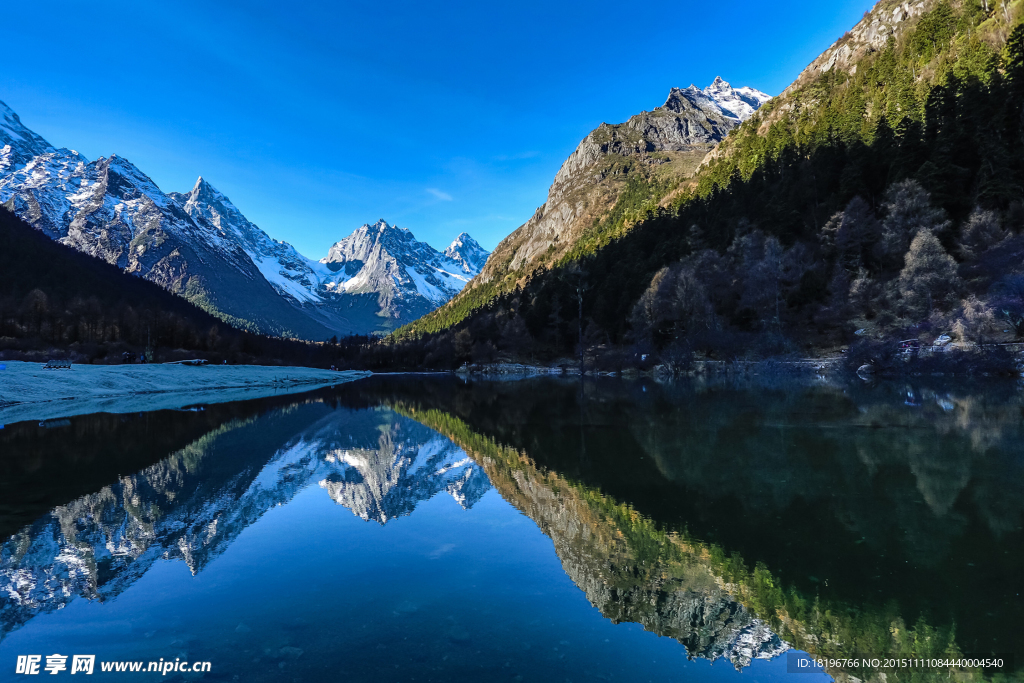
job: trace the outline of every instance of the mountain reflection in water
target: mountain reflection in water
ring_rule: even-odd
[[[633,623],[683,644],[687,657],[728,661],[737,668],[776,657],[791,647],[830,655],[1021,652],[1020,609],[1024,476],[1020,397],[1014,390],[938,391],[916,387],[664,386],[641,382],[568,382],[555,379],[463,383],[451,378],[377,378],[299,397],[209,407],[202,413],[169,412],[132,417],[98,416],[75,418],[62,430],[15,424],[0,432],[0,500],[0,522],[11,534],[0,548],[0,645],[38,616],[67,606],[80,597],[99,604],[127,593],[161,560],[184,562],[193,575],[217,574],[211,565],[267,513],[312,487],[364,520],[386,524],[444,492],[463,509],[474,508],[491,487],[552,540],[558,563],[588,601],[613,623]],[[501,547],[517,553],[501,525],[476,541],[481,557]],[[423,672],[448,659],[439,652],[417,654]],[[51,510],[25,525],[34,500],[50,500]],[[464,643],[473,633],[458,625],[446,627],[450,642]],[[395,615],[418,609],[412,595],[395,607]],[[391,571],[422,572],[414,562]]]
[[[230,546],[235,537],[272,507],[289,502],[298,491],[317,482],[331,498],[365,520],[381,522],[411,513],[419,503],[444,490],[468,509],[490,488],[485,475],[458,447],[434,431],[386,409],[333,410],[323,404],[275,410],[256,417],[231,420],[155,464],[53,510],[0,545],[0,594],[9,597],[0,604],[0,633],[10,632],[38,613],[60,609],[76,597],[104,600],[117,596],[142,576],[157,559],[182,560],[195,575]]]

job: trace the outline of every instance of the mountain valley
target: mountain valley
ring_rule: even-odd
[[[158,284],[240,328],[269,335],[315,340],[344,335],[381,333],[411,321],[448,300],[478,272],[487,254],[468,234],[460,234],[443,253],[415,239],[411,232],[380,222],[362,228],[332,247],[331,255],[319,261],[306,258],[287,243],[271,239],[201,176],[190,193],[163,193],[151,179],[129,161],[117,155],[90,161],[74,150],[57,149],[23,125],[16,113],[0,102],[0,203],[52,238]]]

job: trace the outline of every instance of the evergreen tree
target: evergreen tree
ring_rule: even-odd
[[[909,315],[921,319],[926,318],[936,308],[945,310],[953,303],[961,286],[955,261],[946,251],[938,239],[931,231],[921,230],[915,235],[905,258],[905,265],[899,276],[897,283],[902,302]]]

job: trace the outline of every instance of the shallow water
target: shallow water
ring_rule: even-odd
[[[1024,553],[1024,405],[1017,387],[810,386],[792,382],[743,386],[541,379],[512,382],[465,382],[443,377],[377,377],[304,395],[147,414],[82,416],[53,422],[7,425],[0,433],[0,647],[0,680],[15,680],[18,655],[93,654],[97,661],[209,661],[208,674],[169,673],[164,680],[318,681],[553,681],[780,680],[796,650],[843,657],[1024,653],[1019,621]],[[877,671],[832,667],[832,677],[877,678]],[[102,673],[97,662],[96,677],[156,679],[157,673]],[[947,672],[898,672],[900,680],[947,677]],[[795,679],[809,683],[831,677],[821,673]]]

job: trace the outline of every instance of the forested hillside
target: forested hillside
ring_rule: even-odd
[[[261,336],[236,329],[155,284],[122,272],[119,268],[54,241],[7,210],[0,207],[0,358],[24,358],[69,357],[78,362],[119,362],[124,351],[148,355],[151,360],[171,360],[196,357],[240,363],[330,365],[335,351],[332,347]]]
[[[459,322],[495,297],[516,291],[539,271],[557,266],[608,244],[667,198],[685,179],[690,178],[710,151],[772,97],[751,87],[734,87],[718,77],[708,88],[672,88],[664,104],[650,111],[644,111],[619,124],[603,123],[588,134],[561,166],[548,190],[547,199],[531,218],[498,243],[480,274],[451,301],[407,326],[399,333],[400,337],[441,330]]]
[[[624,194],[615,210],[622,216],[642,197],[649,205],[638,221],[609,240],[583,244],[513,292],[478,301],[463,320],[453,317],[448,328],[430,335],[415,329],[398,336],[389,352],[437,360],[448,343],[458,360],[486,360],[497,353],[558,355],[578,352],[578,346],[661,351],[671,348],[718,358],[827,351],[854,340],[855,329],[880,337],[929,337],[946,331],[967,342],[1024,332],[1024,36],[1022,0],[920,2],[885,42],[874,48],[858,39],[885,17],[910,5],[883,1],[827,53],[782,96],[768,103],[721,144],[691,181],[670,191],[646,186]],[[657,189],[672,199],[651,208],[648,194]]]

